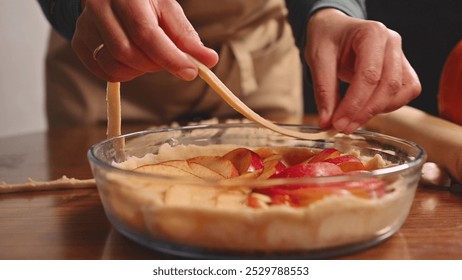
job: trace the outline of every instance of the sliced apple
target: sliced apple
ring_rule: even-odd
[[[349,172],[353,171],[366,170],[366,168],[362,162],[356,157],[352,155],[343,155],[338,157],[330,158],[329,158],[323,161],[335,164],[341,168],[344,172]]]
[[[289,167],[276,174],[273,175],[269,178],[295,178],[310,177],[333,176],[344,174],[340,167],[332,163],[324,162],[304,162],[299,164]]]
[[[296,207],[305,206],[324,198],[328,196],[335,195],[341,196],[342,195],[348,194],[348,192],[340,187],[331,187],[320,186],[316,187],[312,187],[289,190],[286,196],[290,197],[290,202],[292,206]]]
[[[284,185],[265,188],[254,189],[253,192],[265,195],[271,198],[270,205],[282,205],[280,204],[290,205],[295,207],[304,206],[331,195],[336,195],[338,196],[350,194],[367,199],[382,197],[386,191],[384,182],[378,179],[372,178],[335,183],[323,184],[298,184]]]
[[[255,150],[255,154],[256,153],[263,159],[265,159],[272,156],[277,155],[277,151],[275,149],[267,147],[263,147]]]
[[[281,161],[276,158],[268,160],[265,160],[264,165],[264,167],[262,172],[258,178],[261,179],[267,179],[274,175],[278,174],[284,170],[286,169],[286,167]]]
[[[289,147],[285,148],[278,148],[278,152],[282,155],[282,162],[283,162],[288,166],[290,166],[298,164],[302,162],[306,161],[314,155],[314,154],[313,150],[306,148],[298,148]]]
[[[250,193],[248,197],[248,206],[255,208],[268,208],[268,206],[271,202],[272,200],[270,197],[263,194],[257,193]]]
[[[239,172],[231,161],[227,159],[223,158],[219,156],[199,156],[186,160],[190,163],[195,163],[200,164],[220,174],[225,178],[231,178],[239,176]]]
[[[201,178],[211,180],[220,180],[225,179],[225,177],[219,173],[209,168],[197,163],[193,162],[192,161],[189,165],[193,174],[194,174]]]
[[[186,160],[170,160],[159,163],[141,166],[134,170],[138,171],[153,174],[159,174],[163,175],[172,176],[188,177],[215,180],[223,179],[225,177],[220,174],[200,164],[193,162],[189,162]]]
[[[336,149],[332,148],[328,148],[323,150],[311,157],[308,161],[309,162],[315,163],[316,162],[321,162],[331,158],[333,158],[341,156],[341,152]]]
[[[238,171],[240,175],[245,174],[243,173],[253,172],[257,170],[262,169],[264,166],[262,158],[255,152],[249,149],[245,148],[236,148],[222,156],[225,159],[231,161]]]

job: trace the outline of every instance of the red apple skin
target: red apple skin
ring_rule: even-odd
[[[269,196],[272,200],[271,205],[276,205],[287,204],[296,207],[304,206],[330,195],[342,195],[351,194],[365,199],[378,198],[382,197],[386,192],[386,186],[384,182],[375,178],[369,178],[365,179],[361,179],[336,183],[320,184],[312,184],[284,185],[265,188],[259,188],[252,191]]]
[[[285,170],[287,167],[280,161],[279,160],[275,167],[275,174],[278,174]]]
[[[290,190],[287,196],[291,197],[291,205],[295,207],[299,207],[308,205],[316,201],[328,196],[335,195],[339,195],[339,196],[347,194],[349,192],[339,187],[326,187],[320,186],[322,187],[312,187]]]
[[[366,170],[366,169],[362,162],[356,157],[352,155],[343,155],[338,157],[330,158],[329,158],[323,161],[335,164],[341,168],[343,172],[349,172],[353,171]]]
[[[272,176],[281,172],[286,169],[286,166],[280,161],[276,159],[272,159],[264,162],[264,167],[262,171],[262,172],[258,178],[259,179],[267,179]]]
[[[310,158],[315,154],[317,153],[313,151],[314,150],[303,148],[277,148],[278,152],[282,157],[282,162],[289,166],[295,165],[303,162],[308,160]]]
[[[324,162],[304,162],[299,164],[289,167],[274,175],[270,177],[270,179],[283,178],[295,178],[310,177],[333,176],[344,174],[340,167],[332,163]]]
[[[341,152],[336,149],[332,148],[329,148],[325,149],[316,154],[307,160],[307,162],[312,162],[312,163],[325,161],[327,159],[333,158],[341,156]]]
[[[256,153],[250,150],[248,150],[250,154],[250,158],[251,158],[249,167],[247,171],[250,172],[252,172],[263,168],[264,166],[263,159]]]
[[[249,195],[248,198],[248,203],[247,201],[248,206],[252,207],[253,208],[261,208],[260,202],[258,200],[255,196],[251,195]]]
[[[287,194],[275,194],[270,196],[271,200],[270,205],[288,205],[296,207],[300,204],[296,201],[293,201],[293,197]]]

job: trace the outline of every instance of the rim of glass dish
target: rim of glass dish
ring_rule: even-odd
[[[368,137],[376,137],[407,145],[417,149],[418,153],[412,161],[394,166],[382,168],[365,173],[358,173],[333,176],[293,178],[264,180],[246,179],[234,180],[232,184],[248,182],[252,182],[252,186],[259,186],[294,183],[332,183],[355,179],[362,179],[388,175],[393,175],[407,169],[411,169],[424,163],[427,156],[425,150],[417,143],[407,140],[375,132],[364,130],[358,130],[349,135]],[[160,175],[137,172],[119,168],[101,160],[95,155],[94,150],[98,147],[121,138],[131,138],[156,133],[180,131],[188,131],[200,129],[219,129],[241,127],[261,128],[266,129],[254,123],[220,123],[218,124],[202,124],[173,127],[166,127],[149,129],[125,134],[107,139],[92,145],[87,152],[88,159],[97,165],[109,170],[126,175],[147,178],[170,180],[174,179],[181,182],[181,178],[174,176]],[[322,130],[316,126],[293,124],[277,124],[289,128],[297,128],[318,131]],[[215,184],[220,183],[221,186],[226,180],[213,180],[201,179],[196,182],[201,183],[207,182]],[[330,140],[308,140],[306,141],[325,142]],[[187,179],[188,184],[193,182],[189,179]]]

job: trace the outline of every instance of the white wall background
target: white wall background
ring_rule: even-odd
[[[36,0],[0,0],[0,127],[0,137],[5,137],[45,130],[46,128],[44,90],[44,59],[48,37],[49,26]]]

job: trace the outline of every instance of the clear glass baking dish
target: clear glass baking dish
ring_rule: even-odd
[[[426,159],[425,151],[413,142],[367,131],[358,131],[351,135],[337,134],[334,138],[326,140],[302,140],[280,135],[253,124],[231,124],[199,125],[141,131],[106,140],[91,147],[88,156],[105,212],[112,225],[121,233],[134,241],[158,251],[187,258],[326,258],[351,253],[377,244],[397,232],[407,218],[421,174],[421,168]],[[195,180],[187,179],[173,172],[147,174],[132,170],[141,165],[150,164],[152,159],[177,160],[199,155],[223,153],[236,147],[255,149],[264,147],[277,148],[293,148],[319,150],[334,148],[343,153],[355,153],[368,160],[379,155],[388,165],[368,172],[355,172],[334,176],[256,180],[252,178],[236,180],[204,179]],[[285,185],[314,185],[321,188],[335,185],[341,191],[301,207],[282,205],[259,208],[251,207],[245,203],[249,190]],[[342,186],[363,185],[378,181],[383,182],[386,191],[380,195],[372,195],[367,198],[352,194],[350,187],[342,191]],[[317,128],[300,125],[286,125],[287,128],[307,132],[318,132]]]

